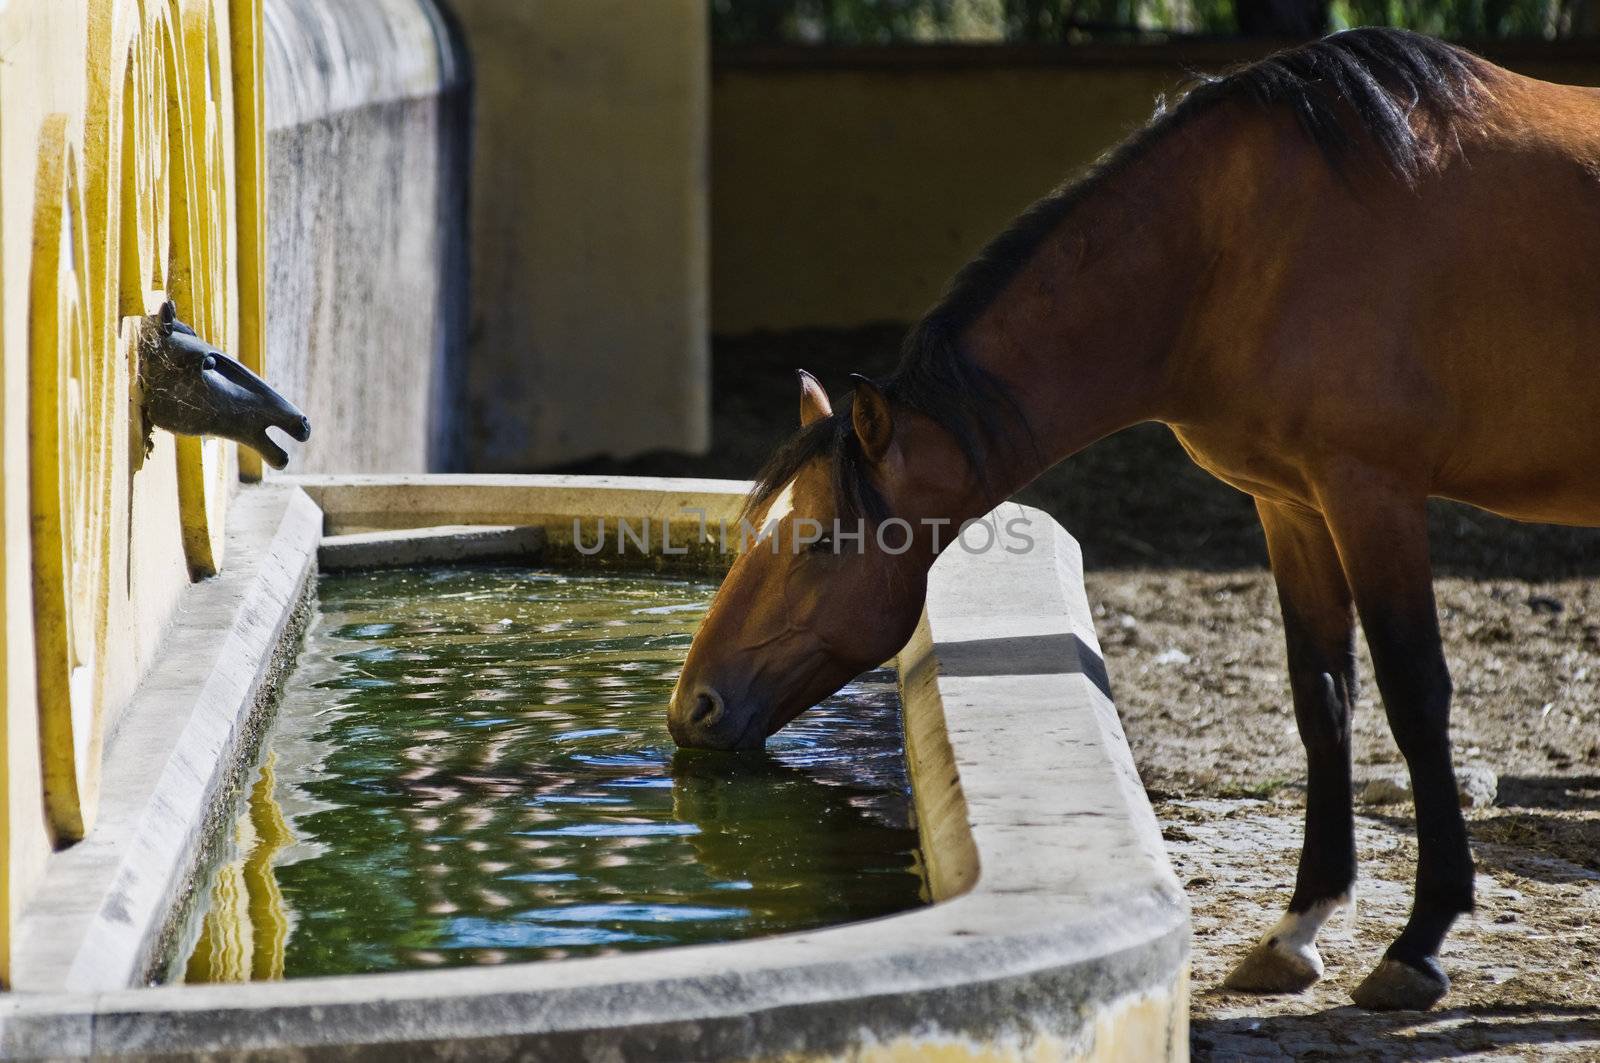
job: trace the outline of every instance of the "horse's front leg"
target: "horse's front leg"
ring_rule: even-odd
[[[1452,690],[1439,632],[1428,550],[1425,496],[1373,470],[1349,470],[1327,486],[1322,505],[1360,615],[1391,730],[1411,774],[1419,847],[1413,908],[1406,926],[1375,970],[1351,993],[1356,1004],[1373,1009],[1428,1008],[1450,988],[1436,955],[1455,917],[1472,910],[1474,870],[1451,761],[1448,728]]]
[[[1283,617],[1291,686],[1298,729],[1307,753],[1308,771],[1305,830],[1296,885],[1285,916],[1266,932],[1225,981],[1225,988],[1258,992],[1298,992],[1322,977],[1323,964],[1314,939],[1328,917],[1349,902],[1356,871],[1352,813],[1350,725],[1355,694],[1354,619],[1351,595],[1330,535],[1321,515],[1308,510],[1258,501],[1258,512],[1265,531]]]

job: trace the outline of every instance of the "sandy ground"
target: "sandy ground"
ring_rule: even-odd
[[[1043,476],[1019,499],[1050,511],[1084,546],[1088,590],[1119,710],[1194,912],[1192,1049],[1196,1059],[1600,1059],[1600,531],[1517,525],[1460,506],[1436,505],[1431,527],[1441,618],[1457,693],[1453,729],[1458,764],[1486,767],[1499,777],[1496,803],[1467,813],[1478,871],[1479,912],[1457,925],[1442,956],[1455,988],[1432,1013],[1372,1014],[1352,1007],[1347,995],[1403,925],[1416,851],[1409,803],[1361,807],[1359,909],[1347,930],[1331,924],[1321,946],[1329,977],[1302,996],[1260,997],[1221,993],[1217,987],[1233,963],[1286,904],[1298,856],[1304,764],[1292,716],[1276,600],[1251,502],[1190,465],[1165,429],[1145,425],[1108,440]],[[715,448],[703,458],[663,454],[569,466],[575,471],[748,477],[794,422],[796,365],[812,369],[829,387],[842,387],[850,369],[879,374],[892,365],[899,328],[719,338],[714,348]],[[1370,681],[1358,706],[1355,759],[1358,782],[1395,773],[1400,763]]]
[[[1281,660],[1282,638],[1270,574],[1117,571],[1093,573],[1087,582],[1120,713],[1195,915],[1193,1045],[1196,1059],[1357,1058],[1600,1058],[1600,580],[1522,582],[1444,577],[1439,582],[1442,620],[1457,688],[1455,739],[1458,763],[1488,767],[1500,777],[1496,804],[1467,813],[1478,872],[1479,911],[1457,925],[1442,956],[1454,989],[1435,1013],[1378,1016],[1349,1006],[1348,994],[1404,923],[1416,850],[1410,804],[1362,807],[1357,829],[1361,868],[1356,916],[1349,926],[1331,923],[1321,946],[1330,977],[1303,996],[1264,998],[1219,991],[1220,980],[1286,903],[1298,860],[1304,767]],[[1401,762],[1369,682],[1357,707],[1355,752],[1357,782],[1396,773]]]
[[[1402,925],[1410,902],[1409,880],[1415,853],[1407,808],[1372,810],[1358,819],[1358,842],[1363,860],[1357,915],[1349,925],[1331,924],[1319,944],[1329,972],[1324,981],[1299,996],[1267,998],[1221,992],[1216,986],[1286,899],[1299,852],[1299,805],[1295,800],[1200,799],[1166,800],[1157,805],[1176,870],[1188,887],[1195,923],[1191,1049],[1196,1060],[1285,1059],[1600,1059],[1600,1020],[1596,1019],[1600,915],[1594,870],[1520,845],[1486,842],[1484,826],[1523,814],[1520,810],[1494,810],[1472,822],[1478,867],[1478,913],[1457,926],[1441,957],[1453,980],[1452,993],[1432,1012],[1372,1013],[1351,1006],[1347,995]]]

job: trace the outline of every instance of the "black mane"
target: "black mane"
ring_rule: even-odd
[[[1441,129],[1472,112],[1482,92],[1483,60],[1458,47],[1406,30],[1365,28],[1339,33],[1222,74],[1197,78],[1172,107],[1160,107],[1145,127],[1107,155],[1089,173],[1035,202],[956,274],[942,298],[906,336],[897,369],[879,385],[891,401],[921,412],[952,432],[981,481],[992,448],[1031,445],[1031,436],[1015,400],[998,380],[963,356],[959,337],[998,296],[1075,207],[1142,158],[1158,141],[1222,102],[1247,101],[1268,109],[1288,108],[1302,131],[1336,169],[1361,152],[1371,153],[1396,180],[1413,184],[1431,164],[1432,147],[1412,123],[1419,110]],[[880,520],[886,513],[852,433],[848,397],[832,415],[802,429],[773,454],[757,479],[746,510],[770,500],[809,460],[830,458],[840,517]]]

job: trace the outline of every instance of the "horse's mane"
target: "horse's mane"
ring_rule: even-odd
[[[1197,77],[1172,107],[1160,105],[1148,125],[1109,153],[1087,173],[1034,203],[955,275],[942,298],[906,336],[897,369],[878,385],[890,400],[926,415],[952,433],[981,482],[988,450],[1032,440],[1018,405],[1001,382],[965,357],[958,339],[1001,292],[1074,208],[1146,155],[1157,142],[1223,102],[1239,101],[1292,112],[1301,130],[1335,169],[1357,154],[1373,155],[1396,180],[1413,184],[1433,163],[1433,147],[1412,119],[1420,112],[1440,131],[1472,112],[1483,91],[1484,61],[1464,49],[1402,29],[1365,28],[1342,32],[1218,75]],[[775,495],[808,461],[829,459],[841,517],[880,520],[886,513],[852,430],[849,397],[832,414],[803,428],[777,449],[761,472],[745,508],[750,512]]]

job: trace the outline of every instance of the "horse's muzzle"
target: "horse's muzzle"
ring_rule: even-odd
[[[764,744],[766,732],[759,724],[758,714],[733,712],[721,693],[711,686],[698,686],[692,691],[676,691],[668,713],[668,728],[675,742],[681,748],[719,750],[760,749]]]

